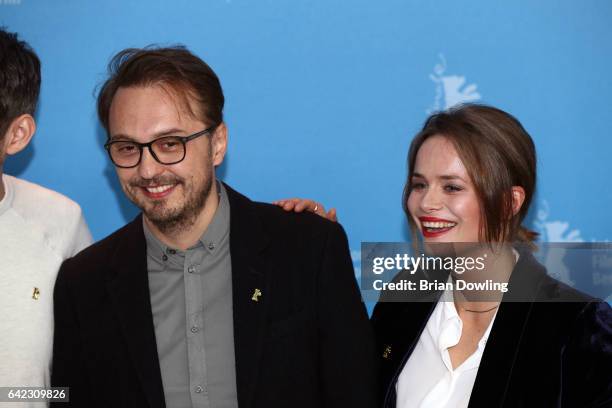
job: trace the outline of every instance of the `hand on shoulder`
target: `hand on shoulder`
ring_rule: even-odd
[[[305,211],[311,212],[316,214],[333,222],[337,222],[337,216],[336,209],[332,208],[326,212],[323,205],[311,199],[295,198],[276,200],[272,204],[276,205],[289,212],[292,211],[298,213]]]

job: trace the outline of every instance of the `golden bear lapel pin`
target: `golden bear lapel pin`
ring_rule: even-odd
[[[38,300],[40,296],[40,292],[39,289],[40,288],[34,287],[32,297],[33,298],[31,299]]]
[[[255,302],[258,302],[260,297],[262,296],[262,293],[260,289],[256,288],[253,293],[251,300]]]

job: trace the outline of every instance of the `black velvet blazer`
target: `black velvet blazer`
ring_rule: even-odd
[[[515,288],[526,289],[533,299],[540,299],[548,295],[573,298],[574,302],[525,302],[521,303],[503,302],[500,306],[484,351],[468,407],[490,408],[497,407],[612,407],[612,311],[607,303],[586,296],[547,275],[544,267],[536,261],[528,250],[520,250],[520,257],[511,276],[508,294]],[[431,293],[431,302],[378,302],[373,313],[372,320],[377,338],[378,353],[382,358],[382,383],[383,407],[395,408],[397,379],[405,363],[410,356],[442,292]],[[413,379],[418,384],[419,378]]]
[[[373,408],[377,405],[378,369],[374,346],[374,336],[356,283],[346,237],[340,226],[312,214],[290,214],[275,206],[253,202],[227,187],[230,209],[230,244],[232,271],[236,379],[239,408],[297,408],[330,407]],[[64,263],[59,273],[55,289],[55,327],[51,384],[55,386],[70,386],[70,403],[57,403],[57,407],[100,407],[161,408],[165,406],[148,285],[146,246],[141,216],[133,222]],[[252,298],[257,288],[261,292],[256,302]]]

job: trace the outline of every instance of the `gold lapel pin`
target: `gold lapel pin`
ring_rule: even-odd
[[[258,302],[260,296],[261,298],[262,294],[262,293],[260,289],[256,288],[254,291],[251,300],[252,298],[252,301]]]
[[[384,350],[383,353],[382,357],[385,359],[390,359],[391,355],[391,353],[392,349],[390,345],[386,345]]]
[[[37,300],[38,300],[40,296],[40,292],[38,288],[36,287],[34,287],[32,297],[32,299]]]

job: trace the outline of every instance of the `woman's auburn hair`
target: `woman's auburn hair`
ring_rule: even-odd
[[[536,155],[535,146],[531,137],[515,117],[495,107],[478,104],[463,104],[445,111],[432,114],[425,122],[422,129],[413,139],[408,154],[408,175],[404,188],[402,204],[412,231],[413,238],[416,242],[418,228],[411,216],[407,203],[412,190],[412,180],[417,154],[420,148],[427,139],[433,136],[442,136],[452,143],[465,167],[474,187],[480,204],[481,220],[479,238],[480,242],[505,242],[518,241],[526,243],[535,248],[533,242],[539,234],[520,225],[527,213],[535,191],[536,179]],[[525,193],[525,199],[517,215],[513,214],[512,186],[521,186]]]

